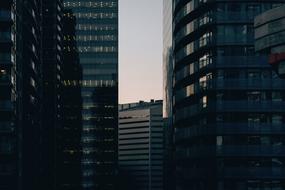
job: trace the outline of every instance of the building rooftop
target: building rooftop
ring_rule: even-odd
[[[150,102],[141,101],[133,103],[120,104],[119,107],[119,111],[134,110],[142,109],[147,108],[153,106],[161,105],[162,107],[163,100],[157,100],[151,99]]]

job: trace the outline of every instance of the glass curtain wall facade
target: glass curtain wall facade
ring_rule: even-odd
[[[259,54],[264,55],[268,55],[269,63],[274,69],[277,73],[280,78],[285,78],[285,5],[272,9],[263,13],[255,18],[255,49]]]
[[[172,80],[173,74],[172,76],[173,68],[172,47],[172,0],[164,0],[163,3],[163,76],[164,80],[163,81],[163,96],[164,101],[163,106],[163,117],[166,118],[171,118],[172,114],[171,110],[172,94]]]
[[[115,189],[114,183],[117,165],[117,145],[118,111],[118,0],[93,0],[89,1],[79,0],[64,0],[64,8],[72,10],[73,14],[76,18],[76,35],[77,47],[79,55],[79,62],[82,68],[82,80],[79,82],[81,86],[82,104],[82,157],[81,161],[82,173],[82,183],[83,189]]]
[[[165,163],[164,161],[165,167],[164,177],[165,183],[165,189],[173,189],[174,180],[173,179],[173,131],[174,129],[172,123],[172,94],[173,72],[173,62],[172,39],[172,0],[163,0],[163,116],[165,128],[164,132],[165,154]]]
[[[255,16],[273,7],[279,6],[285,1],[256,1],[252,0],[242,1],[188,0],[174,0],[173,25],[174,61],[173,113],[175,129],[176,189],[208,190],[210,189],[225,190],[272,189],[285,189],[284,184],[285,161],[284,146],[285,141],[284,134],[285,119],[284,115],[285,85],[267,63],[267,57],[256,56],[254,49],[254,28],[253,24]]]

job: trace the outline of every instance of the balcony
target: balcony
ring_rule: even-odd
[[[269,90],[273,89],[277,90],[283,90],[285,89],[285,85],[284,81],[276,79],[217,79],[213,81],[215,88],[215,89],[220,90],[225,90],[223,89],[230,90],[241,90],[245,89],[258,90]]]
[[[175,137],[176,141],[184,140],[199,136],[220,135],[241,135],[243,134],[248,135],[252,135],[256,134],[261,135],[285,135],[285,132],[284,125],[280,124],[255,124],[241,123],[237,124],[233,123],[222,123],[220,124],[211,124],[200,126],[202,125],[193,126],[186,128],[180,128],[176,130]]]
[[[181,150],[177,150],[176,153],[176,158],[179,160],[183,160],[192,158],[207,157],[246,157],[244,158],[251,157],[284,157],[285,155],[285,146],[256,145],[233,145],[217,146],[213,145],[211,146],[198,146],[189,148],[185,148]]]
[[[213,19],[218,23],[244,23],[246,22],[251,23],[254,18],[256,15],[254,13],[246,12],[236,12],[238,13],[232,12],[217,12],[213,13]]]
[[[249,178],[256,179],[256,178],[263,179],[270,179],[279,178],[284,179],[285,177],[285,169],[280,167],[263,167],[257,168],[251,167],[247,168],[246,167],[242,168],[218,168],[218,174],[219,176],[223,176],[226,178],[244,178],[251,179]]]
[[[268,57],[266,56],[219,56],[217,57],[213,57],[214,62],[217,68],[235,68],[244,67],[248,68],[255,67],[259,68],[262,67],[268,68],[270,67],[268,64]]]
[[[216,109],[216,111],[221,112],[284,112],[285,102],[262,101],[251,102],[249,101],[218,101],[218,102],[210,104],[209,103],[209,108],[212,109]]]
[[[284,179],[285,177],[285,169],[280,167],[225,167],[223,168],[217,168],[217,170],[216,170],[212,168],[192,168],[188,170],[184,170],[183,172],[183,176],[187,178],[195,178],[199,177],[200,178],[209,175],[209,172],[216,176],[216,177],[226,179],[224,178],[255,179]]]

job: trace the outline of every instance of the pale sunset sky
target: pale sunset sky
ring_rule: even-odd
[[[162,98],[162,50],[163,46],[162,37],[162,0],[119,0],[120,7],[119,8],[119,103],[129,103],[141,100],[160,99]]]

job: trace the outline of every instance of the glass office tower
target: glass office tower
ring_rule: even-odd
[[[174,129],[172,123],[172,94],[173,72],[173,62],[172,39],[172,0],[163,0],[163,116],[165,128],[164,132],[165,132],[164,136],[165,136],[164,140],[165,144],[164,149],[165,147],[165,156],[164,154],[165,159],[164,164],[165,164],[164,181],[165,189],[173,189],[174,180],[173,179],[173,131]]]
[[[262,12],[277,6],[285,1],[272,1],[238,0],[234,1],[198,0],[174,0],[173,33],[175,68],[174,72],[173,105],[175,132],[175,148],[177,189],[208,190],[218,190],[285,189],[285,167],[285,139],[284,135],[285,129],[284,107],[285,95],[285,85],[267,63],[267,57],[256,56],[254,49],[254,17]]]
[[[76,18],[76,34],[77,48],[79,55],[79,59],[82,69],[82,80],[80,80],[82,101],[82,157],[81,161],[82,173],[82,183],[83,189],[115,189],[114,185],[117,163],[117,151],[118,101],[118,0],[93,0],[89,1],[79,0],[64,0],[64,7],[71,10]]]

